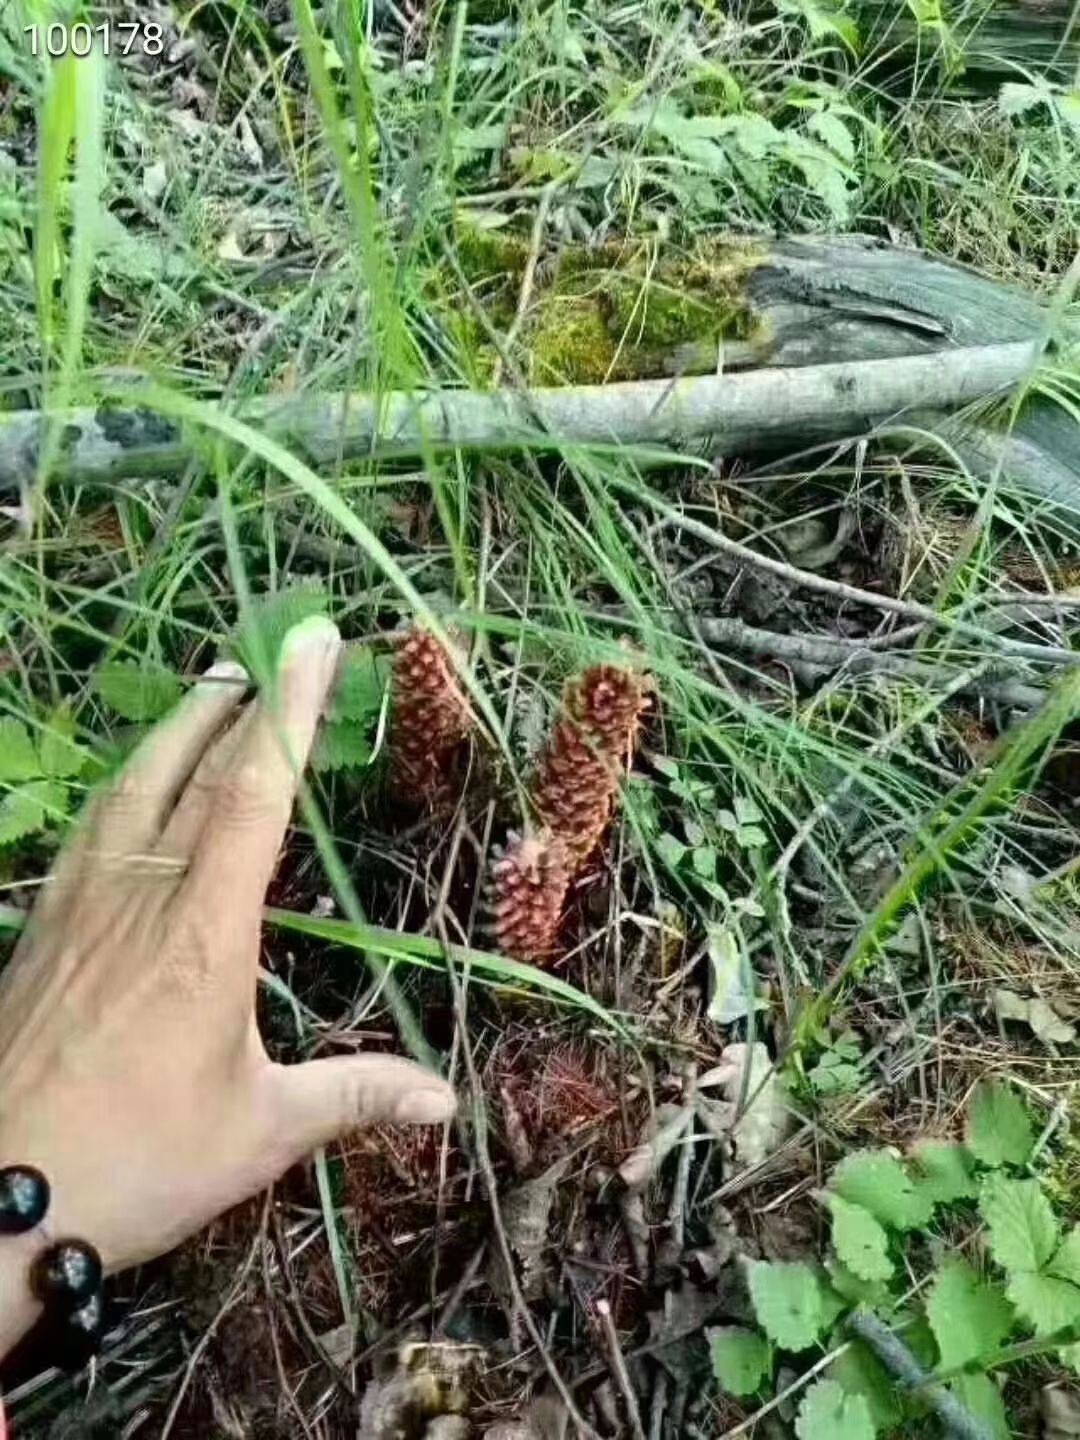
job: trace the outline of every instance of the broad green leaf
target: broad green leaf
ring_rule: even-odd
[[[758,1333],[739,1327],[717,1327],[706,1330],[714,1376],[723,1391],[737,1397],[756,1394],[771,1369],[772,1359],[769,1344]]]
[[[331,702],[331,717],[335,720],[360,720],[379,714],[389,678],[390,663],[383,657],[377,656],[370,647],[349,646],[346,650]]]
[[[844,1158],[834,1170],[830,1183],[830,1189],[852,1204],[860,1205],[886,1226],[903,1231],[923,1226],[929,1221],[932,1211],[932,1198],[917,1186],[899,1159],[888,1150],[856,1151]]]
[[[69,711],[60,709],[51,716],[40,735],[38,742],[38,754],[41,773],[46,777],[61,779],[73,778],[81,773],[87,761],[89,752],[74,740],[74,722]]]
[[[33,742],[26,727],[11,717],[0,717],[0,781],[11,782],[33,779],[42,773]]]
[[[827,1379],[818,1382],[808,1389],[801,1404],[795,1428],[799,1440],[874,1440],[875,1430],[867,1400],[861,1395],[848,1395],[835,1380]]]
[[[851,1306],[864,1305],[873,1310],[888,1298],[888,1288],[880,1281],[868,1282],[855,1275],[834,1256],[830,1254],[825,1261],[825,1266],[833,1291]]]
[[[1080,1323],[1080,1287],[1046,1274],[1026,1271],[1014,1273],[1009,1278],[1007,1294],[1019,1313],[1030,1325],[1038,1337],[1044,1337]]]
[[[829,1200],[832,1217],[832,1242],[838,1258],[858,1278],[871,1282],[888,1280],[894,1270],[888,1252],[888,1236],[878,1220],[866,1209],[834,1194]]]
[[[854,51],[858,43],[859,33],[855,19],[845,11],[844,0],[779,0],[780,13],[801,17],[806,23],[811,39],[815,41],[828,40],[834,36],[841,40],[844,45]]]
[[[1080,1225],[1075,1225],[1068,1233],[1046,1267],[1047,1273],[1080,1286]]]
[[[312,765],[319,773],[365,767],[371,759],[372,747],[364,725],[358,721],[327,722],[318,736],[312,755]]]
[[[1037,1180],[1011,1180],[995,1174],[984,1182],[980,1196],[979,1208],[989,1228],[991,1252],[996,1263],[1009,1272],[1041,1270],[1057,1249],[1059,1237],[1058,1225],[1047,1198]]]
[[[51,781],[42,779],[27,782],[7,792],[0,800],[0,846],[9,845],[43,829],[51,821],[55,821],[67,813],[67,793],[63,787]]]
[[[995,1168],[1005,1165],[1022,1166],[1029,1158],[1034,1142],[1034,1134],[1028,1111],[1013,1089],[998,1081],[981,1082],[976,1088],[969,1111],[966,1137],[968,1149],[984,1165]]]
[[[1001,1393],[991,1376],[980,1373],[969,1373],[956,1376],[948,1387],[972,1417],[981,1422],[987,1433],[994,1440],[1010,1440],[1014,1433],[1010,1425]]]
[[[294,626],[311,617],[328,613],[329,597],[325,590],[313,583],[300,583],[256,598],[242,619],[235,635],[234,644],[238,658],[254,676],[260,677],[263,664],[274,670],[285,637]]]
[[[749,1286],[758,1322],[776,1345],[786,1350],[801,1351],[815,1343],[825,1325],[820,1282],[809,1266],[800,1262],[773,1262],[761,1261],[753,1264],[750,1270]]]
[[[827,110],[812,114],[806,125],[822,143],[835,152],[846,162],[851,163],[855,161],[855,144],[851,133],[845,124],[836,114]]]
[[[95,689],[102,700],[124,720],[143,723],[156,720],[168,713],[181,697],[182,687],[178,678],[164,667],[132,661],[113,661],[101,665],[95,676]]]
[[[863,1396],[866,1401],[876,1432],[888,1432],[900,1423],[903,1417],[895,1380],[870,1348],[863,1341],[848,1341],[842,1352],[828,1369],[827,1378],[839,1383],[846,1396]]]
[[[978,1184],[973,1174],[970,1156],[962,1145],[946,1142],[926,1140],[915,1143],[909,1156],[909,1165],[920,1191],[928,1195],[934,1204],[951,1204],[959,1200],[977,1198]]]
[[[1015,1320],[1011,1308],[998,1286],[988,1283],[963,1259],[946,1261],[935,1277],[926,1302],[926,1313],[936,1341],[942,1370],[950,1370],[963,1367],[995,1351]]]

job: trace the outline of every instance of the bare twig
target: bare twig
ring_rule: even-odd
[[[843,671],[852,676],[867,673],[911,680],[929,687],[950,683],[957,677],[955,670],[929,659],[890,650],[864,648],[859,642],[823,635],[781,633],[750,626],[737,618],[695,618],[699,634],[711,643],[740,650],[755,656],[773,656],[793,666],[803,666],[812,671]],[[960,675],[959,693],[970,693],[1021,709],[1033,709],[1045,699],[1045,690],[1009,677],[1008,672],[1018,667],[1001,660],[975,667],[966,677]]]
[[[595,1307],[608,1351],[613,1373],[624,1402],[634,1440],[646,1440],[636,1396],[621,1349],[618,1335],[607,1299],[598,1299]]]
[[[1080,666],[1080,652],[1012,639],[958,616],[938,611],[922,603],[868,590],[807,570],[765,554],[726,535],[714,526],[695,519],[651,492],[641,494],[635,486],[632,493],[650,505],[669,523],[756,569],[775,575],[794,588],[816,591],[840,600],[901,615],[912,621],[917,621],[975,638],[1015,655],[1045,663]]]

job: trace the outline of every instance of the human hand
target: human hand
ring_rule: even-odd
[[[111,786],[95,798],[40,897],[0,986],[0,1166],[22,1162],[42,1169],[53,1188],[47,1227],[52,1237],[76,1236],[94,1245],[111,1271],[164,1253],[225,1209],[263,1188],[297,1160],[357,1125],[377,1121],[438,1123],[453,1115],[454,1095],[448,1084],[403,1059],[361,1054],[284,1067],[269,1060],[255,1025],[255,995],[261,910],[288,823],[297,787],[334,674],[341,641],[331,622],[315,618],[295,628],[286,639],[275,692],[240,710],[246,679],[237,665],[216,666],[145,740]],[[0,1237],[0,1356],[34,1319],[24,1272],[41,1239]]]

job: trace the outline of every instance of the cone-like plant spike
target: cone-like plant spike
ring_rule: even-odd
[[[469,733],[472,723],[470,712],[455,675],[453,666],[441,643],[427,630],[416,627],[410,631],[395,653],[391,694],[392,706],[389,746],[389,786],[398,799],[414,805],[430,804],[447,793],[453,769],[454,752]]]
[[[613,813],[619,782],[636,744],[642,715],[648,703],[649,688],[648,678],[629,670],[607,665],[594,666],[569,683],[563,696],[563,712],[542,752],[531,789],[533,801],[542,820],[564,844],[572,874],[577,872],[599,842]]]
[[[497,853],[491,868],[488,900],[491,914],[490,927],[499,950],[508,956],[527,961],[544,961],[554,950],[570,875],[565,848],[559,839],[544,831],[535,836],[523,836],[512,832],[504,849]]]
[[[597,745],[621,766],[625,766],[636,745],[642,716],[648,704],[652,686],[648,677],[630,670],[610,665],[597,665],[587,670],[567,685],[564,697],[564,712],[578,722]]]

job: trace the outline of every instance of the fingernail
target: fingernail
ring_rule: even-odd
[[[219,660],[209,667],[199,678],[199,684],[204,684],[208,682],[221,682],[229,684],[243,683],[248,684],[249,678],[246,670],[242,664],[232,660]]]
[[[336,625],[328,616],[316,615],[309,617],[292,627],[285,636],[280,655],[280,668],[309,660],[321,659],[327,668],[335,663],[342,639]]]
[[[403,1123],[422,1124],[441,1124],[453,1117],[456,1109],[456,1101],[453,1090],[447,1085],[434,1085],[408,1089],[400,1098],[395,1108],[395,1119]]]

